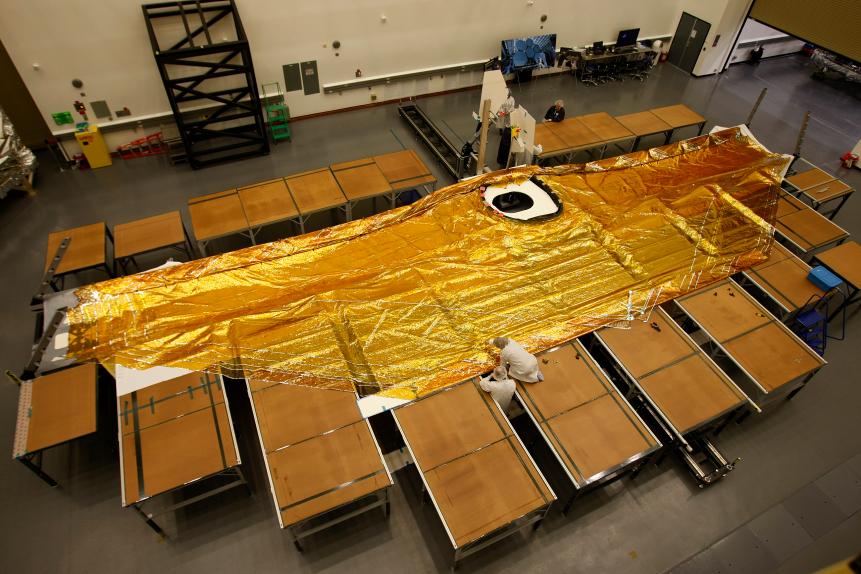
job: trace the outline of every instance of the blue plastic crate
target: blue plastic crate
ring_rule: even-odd
[[[842,279],[823,266],[816,266],[811,269],[808,275],[807,279],[824,291],[828,291],[838,286],[842,283]]]

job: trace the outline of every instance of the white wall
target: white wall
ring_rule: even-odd
[[[751,19],[747,19],[739,37],[739,41],[730,58],[730,63],[743,62],[747,61],[754,46],[750,42],[767,42],[763,47],[764,51],[763,58],[795,53],[802,49],[804,42],[775,29]]]
[[[490,58],[499,54],[501,39],[545,33],[557,33],[557,46],[587,45],[595,40],[614,41],[619,30],[639,27],[641,37],[672,35],[680,13],[680,6],[691,0],[618,0],[600,3],[590,0],[514,0],[335,0],[323,1],[237,0],[238,9],[249,39],[258,83],[283,82],[282,64],[317,59],[321,84],[352,79],[357,68],[369,76]],[[152,54],[139,0],[3,0],[0,36],[51,129],[59,130],[49,115],[53,112],[72,111],[72,101],[106,100],[113,111],[127,106],[136,118],[170,111]],[[293,117],[369,103],[372,91],[380,101],[480,84],[481,72],[399,82],[373,89],[358,89],[338,94],[304,96],[301,91],[287,94]],[[73,77],[84,81],[82,91],[71,87]],[[342,45],[336,57],[330,43],[338,39]],[[549,16],[541,29],[540,15]]]

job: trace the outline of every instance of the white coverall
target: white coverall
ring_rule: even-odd
[[[481,389],[491,394],[491,396],[500,407],[503,412],[507,414],[515,389],[515,383],[512,379],[507,377],[501,380],[494,379],[492,374],[487,377],[480,379],[480,385]]]
[[[544,379],[540,372],[537,358],[533,355],[529,353],[519,344],[509,338],[508,344],[500,351],[501,363],[503,366],[508,365],[508,371],[510,376],[520,381],[533,383]]]
[[[497,124],[501,129],[510,128],[511,124],[510,114],[516,108],[513,96],[509,95],[505,101],[501,105],[498,111],[498,115],[501,122],[501,126],[499,122]]]

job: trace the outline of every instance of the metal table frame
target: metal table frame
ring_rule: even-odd
[[[251,489],[241,470],[241,454],[236,441],[235,429],[230,411],[228,399],[222,375],[217,373],[216,378],[223,394],[227,422],[231,433],[231,440],[236,453],[236,464],[211,474],[195,478],[165,491],[154,494],[123,505],[127,507],[132,507],[136,512],[155,533],[163,538],[168,538],[159,524],[155,521],[155,517],[160,516],[211,497],[223,492],[243,485],[247,488],[249,496],[253,495]],[[224,477],[230,477],[229,482],[212,488],[200,494],[163,508],[147,510],[147,506],[153,507],[155,500],[167,498],[171,493],[176,493],[191,485],[218,480]],[[123,456],[123,429],[119,425],[118,432],[118,438],[121,469]],[[121,470],[121,489],[125,494],[125,473]],[[119,401],[121,397],[117,393],[117,417],[123,412]]]
[[[121,267],[123,274],[127,274],[127,269],[126,264],[130,262],[134,264],[136,268],[141,271],[135,259],[136,256],[152,253],[164,249],[175,249],[186,254],[189,261],[195,259],[194,250],[192,246],[192,242],[185,223],[181,221],[185,242],[162,246],[147,250],[123,257],[114,258],[114,275],[118,276],[118,272]]]
[[[561,455],[550,440],[533,412],[527,405],[520,393],[519,389],[515,389],[515,397],[536,428],[572,483],[574,491],[564,506],[562,513],[566,516],[576,499],[582,494],[589,491],[609,484],[629,473],[633,480],[639,473],[662,449],[663,445],[629,402],[620,395],[643,426],[649,433],[657,444],[653,447],[636,454],[616,465],[587,478],[582,484],[571,474]],[[600,374],[611,380],[582,343],[582,349],[577,350],[584,352],[593,363],[601,370]]]
[[[759,407],[725,374],[726,381],[733,386],[744,399],[741,405],[731,407],[688,429],[684,433],[675,427],[668,416],[655,401],[602,338],[600,331],[595,331],[593,336],[613,362],[612,366],[629,387],[623,391],[625,398],[630,403],[635,399],[639,400],[655,421],[667,435],[671,442],[665,446],[668,451],[674,445],[697,480],[700,488],[712,484],[733,470],[737,460],[730,463],[706,437],[711,430],[713,436],[718,436],[729,423],[740,418],[748,411],[747,405],[758,411]],[[679,333],[686,341],[694,353],[699,352],[704,360],[720,373],[724,373],[718,366],[696,343],[689,335],[679,328]],[[715,464],[716,468],[710,473],[705,473],[691,455],[698,450],[704,452]],[[673,319],[667,315],[666,320],[672,324]]]
[[[50,284],[54,291],[60,291],[64,289],[64,281],[66,276],[89,270],[104,270],[110,279],[114,277],[114,272],[109,263],[108,250],[108,239],[112,247],[114,246],[114,238],[112,233],[106,223],[102,222],[104,226],[105,236],[106,237],[105,246],[104,262],[99,264],[67,271],[51,273]],[[59,265],[65,249],[58,247],[57,253],[60,259],[55,259],[50,267],[57,268]]]
[[[522,442],[505,414],[494,400],[487,401],[492,404],[499,416],[497,420],[504,420],[506,427],[511,433],[508,439],[514,437],[538,473],[553,498],[542,507],[526,513],[503,526],[485,534],[476,539],[461,546],[457,545],[432,491],[425,478],[425,474],[418,461],[408,438],[401,425],[397,415],[398,407],[391,409],[397,427],[405,443],[411,458],[421,478],[422,492],[428,495],[437,513],[454,550],[451,566],[452,570],[456,569],[457,565],[462,559],[522,530],[531,525],[533,530],[537,530],[556,498],[555,494],[552,488]],[[423,397],[425,399],[442,392],[447,392],[462,384],[470,384],[475,385],[475,379],[469,379],[463,382],[443,388]],[[483,391],[476,389],[479,394]]]
[[[303,551],[300,540],[359,515],[379,507],[384,507],[384,513],[387,520],[390,514],[390,491],[394,482],[367,417],[363,419],[372,438],[379,457],[389,481],[387,486],[362,495],[358,498],[339,505],[294,523],[285,525],[282,518],[268,457],[261,430],[259,424],[259,420],[250,383],[246,378],[246,386],[250,402],[258,440],[260,445],[273,502],[280,527],[288,531],[292,541],[297,550]],[[336,487],[336,490],[353,484],[353,482],[348,482]],[[357,508],[349,509],[359,502],[366,500],[366,504],[362,504]],[[356,423],[360,422],[357,418]]]
[[[782,233],[779,228],[775,225],[774,229],[775,237],[782,239],[785,244],[789,244],[796,252],[800,258],[811,256],[825,247],[832,245],[841,245],[849,236],[848,232],[814,209],[805,204],[804,207],[834,226],[843,231],[844,235],[840,238],[831,240],[817,245],[812,245],[809,249],[805,250],[803,246],[799,245],[790,238]],[[788,192],[786,192],[791,197],[798,199]],[[797,211],[801,211],[800,207]]]
[[[685,318],[689,320],[708,337],[712,350],[708,357],[712,360],[718,357],[725,357],[735,365],[754,386],[756,393],[756,400],[749,398],[752,404],[755,404],[760,412],[764,407],[772,405],[782,398],[790,400],[800,391],[827,362],[822,358],[823,364],[785,383],[777,390],[769,391],[748,371],[735,358],[705,327],[701,325],[679,300],[674,300],[673,305],[683,313]],[[750,302],[758,307],[772,319],[771,323],[776,325],[805,349],[810,348],[781,321],[772,315],[737,283],[731,279],[726,279],[730,284]],[[754,331],[750,330],[737,336],[740,337]],[[745,396],[751,397],[746,391]],[[755,328],[762,329],[762,325]]]
[[[787,190],[800,199],[802,195],[810,200],[812,208],[818,212],[820,207],[823,205],[839,200],[838,205],[830,211],[820,212],[823,216],[827,216],[828,220],[833,220],[855,190],[850,187],[850,191],[841,196],[830,198],[820,202],[809,196],[805,192],[812,188],[801,189],[785,178],[783,182],[791,188]],[[824,170],[801,156],[796,159],[805,163],[812,169],[817,169],[824,172]],[[833,181],[839,181],[846,184],[834,176]]]

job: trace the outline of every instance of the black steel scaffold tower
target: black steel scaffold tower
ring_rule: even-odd
[[[269,153],[269,146],[249,46],[234,0],[182,0],[142,5],[154,56],[191,166],[196,169],[218,162]]]

